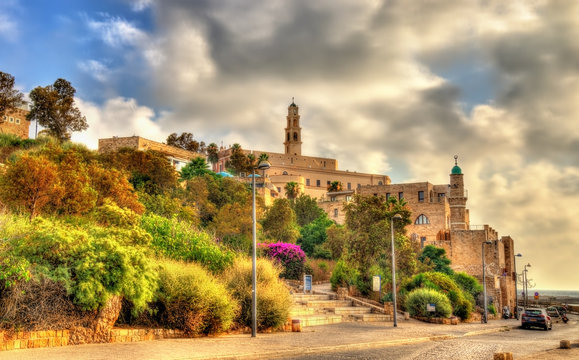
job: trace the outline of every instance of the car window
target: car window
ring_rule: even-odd
[[[529,315],[541,315],[541,311],[539,310],[526,310],[525,313]]]

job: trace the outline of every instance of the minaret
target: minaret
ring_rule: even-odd
[[[294,102],[294,100],[292,97],[292,102],[288,108],[287,122],[287,126],[285,129],[285,140],[284,144],[285,148],[285,155],[294,155],[301,156],[301,129],[299,121],[300,121],[299,108]]]
[[[467,195],[464,188],[463,176],[461,168],[458,166],[457,162],[458,156],[454,155],[455,162],[455,166],[452,168],[450,176],[450,187],[448,200],[450,207],[450,226],[451,230],[468,230],[468,211],[466,208]]]

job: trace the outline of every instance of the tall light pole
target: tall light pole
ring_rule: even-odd
[[[252,206],[253,204],[252,213],[252,233],[253,237],[252,256],[252,337],[256,337],[257,329],[257,294],[256,296],[257,288],[256,263],[257,262],[256,255],[256,193],[255,186],[256,188],[255,179],[256,175],[255,170],[256,170],[255,166],[252,170]],[[268,161],[264,160],[258,164],[257,169],[265,171],[265,170],[270,168],[271,165]]]
[[[524,292],[525,298],[524,302],[525,310],[528,306],[528,288],[527,267],[531,267],[531,264],[529,263],[526,265],[524,265]]]
[[[515,310],[514,308],[515,313],[515,317],[518,321],[519,318],[518,307],[518,291],[517,287],[518,279],[518,275],[516,269],[516,257],[522,257],[522,254],[518,253],[513,256],[514,262],[515,283]]]
[[[396,286],[395,269],[396,265],[395,258],[394,235],[394,219],[399,220],[403,218],[400,214],[395,214],[391,219],[391,244],[392,262],[391,266],[392,272],[392,285],[393,307],[393,326],[397,328],[397,313],[396,292]]]
[[[492,244],[492,242],[490,241],[485,241],[481,243],[482,261],[482,268],[483,290],[483,299],[484,313],[483,322],[487,324],[488,311],[486,287],[485,264],[485,252],[484,245],[487,244]]]

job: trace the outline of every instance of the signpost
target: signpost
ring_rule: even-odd
[[[534,293],[534,298],[535,300],[539,300],[539,293],[537,292]]]
[[[372,280],[373,290],[373,291],[378,292],[379,292],[379,298],[381,298],[381,276],[379,275],[374,275]]]
[[[435,304],[430,303],[428,304],[427,305],[427,311],[430,312],[434,312],[436,311],[436,307]]]
[[[307,291],[311,292],[312,290],[312,275],[304,275],[304,293],[309,292]]]

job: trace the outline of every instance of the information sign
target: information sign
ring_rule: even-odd
[[[436,307],[435,304],[433,304],[429,303],[428,305],[427,303],[427,311],[430,312],[434,312],[436,311]]]
[[[381,290],[381,279],[380,275],[377,275],[373,276],[373,291],[377,291],[377,292]]]
[[[304,292],[308,291],[312,291],[312,275],[304,275]]]

